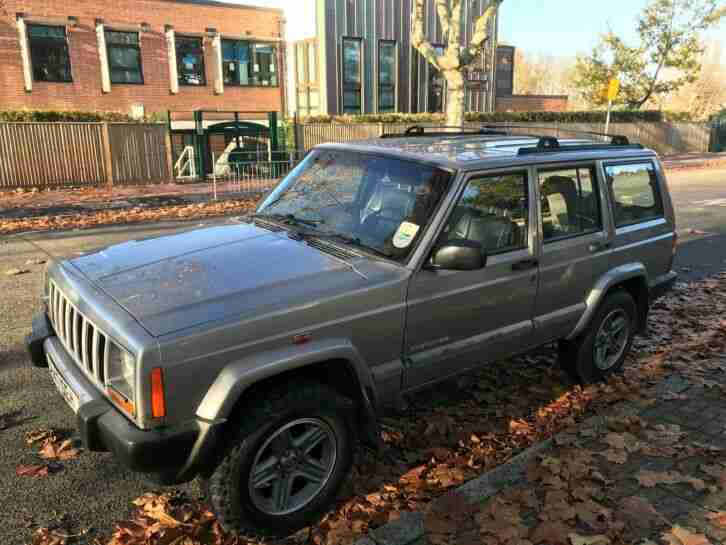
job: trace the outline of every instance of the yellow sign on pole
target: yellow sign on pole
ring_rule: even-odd
[[[607,97],[608,101],[613,101],[617,98],[620,88],[620,81],[614,78],[609,81],[607,92]]]

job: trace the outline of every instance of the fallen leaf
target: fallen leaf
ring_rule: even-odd
[[[572,532],[569,536],[570,541],[572,545],[608,545],[612,542],[607,536],[603,535],[587,536],[583,536]]]
[[[720,528],[726,528],[726,512],[722,511],[714,512],[706,514],[706,518],[714,525]]]
[[[532,543],[536,545],[543,543],[549,545],[568,545],[570,541],[569,536],[573,533],[573,528],[561,522],[552,522],[546,521],[539,524],[530,534],[529,538]]]
[[[710,543],[704,534],[695,534],[686,529],[679,526],[674,526],[670,531],[663,533],[661,537],[670,545],[710,545]]]
[[[10,269],[5,272],[6,276],[16,276],[26,274],[30,272],[29,270],[25,269],[19,269],[15,268],[17,269]]]
[[[49,473],[49,469],[47,465],[40,464],[38,465],[20,465],[16,467],[16,475],[21,476],[27,476],[37,478],[47,477]]]
[[[65,440],[60,443],[47,438],[39,452],[40,457],[46,459],[54,459],[67,460],[76,458],[79,454],[80,451],[72,446],[72,440]]]

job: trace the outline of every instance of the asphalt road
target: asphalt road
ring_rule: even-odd
[[[74,434],[74,420],[62,399],[55,391],[46,370],[29,368],[22,342],[38,304],[38,296],[41,290],[43,265],[28,263],[53,257],[67,257],[83,251],[131,239],[138,239],[180,229],[190,229],[201,223],[182,223],[110,228],[70,232],[6,237],[0,240],[0,419],[0,460],[0,542],[4,545],[21,545],[28,542],[32,527],[53,525],[61,521],[71,532],[90,530],[88,542],[98,530],[107,532],[115,521],[123,519],[131,509],[131,500],[152,489],[141,477],[123,470],[110,455],[84,452],[77,460],[60,463],[55,473],[42,480],[16,476],[15,469],[18,464],[36,463],[38,459],[32,449],[26,446],[23,439],[25,432],[41,427],[51,427],[70,437]],[[676,266],[684,280],[697,279],[726,269],[726,169],[719,170],[674,172],[668,177],[677,211],[680,243]],[[8,269],[28,269],[30,273],[14,276],[5,275]],[[190,494],[199,495],[196,483],[185,487]]]

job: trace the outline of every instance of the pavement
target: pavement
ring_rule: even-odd
[[[624,543],[644,543],[675,527],[685,528],[690,534],[703,536],[708,542],[696,539],[681,544],[726,544],[726,529],[708,518],[726,509],[726,491],[712,482],[714,472],[726,471],[722,465],[726,458],[726,400],[719,386],[726,386],[726,358],[713,364],[707,380],[708,387],[693,384],[678,377],[667,379],[652,390],[653,398],[611,406],[606,413],[592,417],[580,425],[526,450],[498,468],[466,483],[452,492],[470,504],[505,509],[513,504],[511,491],[528,490],[540,496],[560,490],[552,479],[544,485],[532,476],[532,468],[566,466],[567,457],[583,456],[589,468],[578,485],[586,489],[590,481],[602,485],[596,505],[603,505],[598,514],[604,518],[600,534],[613,525],[613,510],[627,522]],[[442,541],[440,533],[431,541],[424,512],[405,513],[399,520],[374,530],[355,545],[432,545],[436,543],[456,543],[465,536],[453,532]],[[644,500],[655,511],[632,514],[642,520],[628,520],[627,513],[617,513],[618,506],[633,498]],[[563,515],[562,524],[574,532],[584,527],[594,534],[581,515]],[[614,462],[608,458],[613,445],[622,438],[631,442],[620,454],[627,459]],[[433,502],[428,511],[433,512],[451,503],[451,493]],[[566,492],[567,502],[582,506],[591,500],[580,503]],[[663,481],[653,485],[639,481],[646,477]],[[464,531],[468,521],[460,520],[458,532]],[[482,529],[495,522],[480,519]],[[591,541],[592,545],[604,545],[611,542]],[[643,521],[649,514],[653,520]],[[521,516],[526,522],[528,512]],[[497,533],[504,535],[500,525]]]
[[[73,231],[16,235],[0,238],[0,392],[0,490],[13,492],[0,495],[0,541],[4,545],[21,545],[27,542],[31,527],[56,525],[88,531],[89,542],[95,531],[106,531],[129,513],[132,499],[155,488],[138,475],[126,471],[108,454],[84,453],[76,460],[59,463],[55,475],[42,479],[15,476],[16,465],[37,461],[37,455],[24,443],[24,434],[31,429],[50,426],[70,438],[74,432],[74,421],[61,398],[56,393],[46,370],[29,367],[22,342],[34,313],[39,307],[38,296],[41,292],[43,261],[51,257],[68,257],[97,247],[231,220],[220,219],[202,222],[174,222]],[[726,269],[726,169],[674,172],[669,176],[673,198],[676,206],[681,238],[676,267],[684,280],[696,280]],[[692,432],[707,433],[706,423],[723,421],[726,409],[707,421],[704,416],[689,419],[699,427]],[[713,409],[721,410],[721,396],[708,392],[703,394]],[[385,530],[376,531],[370,537],[380,543],[386,543]],[[199,495],[197,484],[180,487],[194,497]],[[25,269],[28,273],[10,276],[4,273],[11,269]],[[694,390],[689,395],[696,400],[703,393]],[[682,415],[674,414],[668,418],[686,420]],[[404,520],[412,517],[415,523],[417,515],[405,515]],[[667,419],[665,414],[651,417]],[[696,504],[704,506],[700,497]],[[546,443],[537,448],[549,448]]]

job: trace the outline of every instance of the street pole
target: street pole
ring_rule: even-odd
[[[609,134],[609,130],[611,115],[612,104],[612,100],[609,100],[608,104],[607,117],[606,115],[605,134],[607,135]]]

